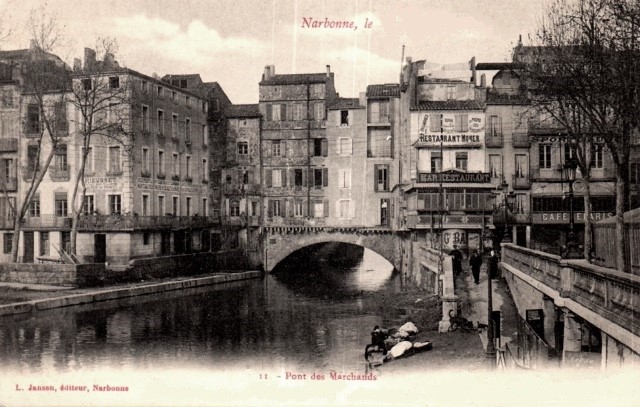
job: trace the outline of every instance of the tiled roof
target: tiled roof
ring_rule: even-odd
[[[496,63],[480,63],[476,64],[476,70],[499,70],[516,69],[520,69],[524,68],[524,64],[520,63],[508,62],[498,62]]]
[[[173,79],[191,79],[200,78],[200,74],[168,74],[161,78],[166,81]]]
[[[359,105],[359,98],[344,98],[338,97],[340,98],[335,99],[333,103],[328,107],[329,110],[352,109],[363,109],[364,107]]]
[[[263,79],[260,83],[260,85],[289,85],[296,84],[319,83],[323,83],[327,81],[328,77],[326,73],[307,73],[303,74],[289,74],[275,75],[267,79]]]
[[[226,113],[227,117],[232,117],[236,118],[241,117],[260,117],[259,104],[237,104],[235,105],[230,105]]]
[[[440,78],[432,77],[427,75],[423,75],[418,77],[418,82],[423,83],[471,83],[468,81],[459,79],[451,78]],[[469,72],[469,77],[471,77],[471,72]]]
[[[0,59],[14,60],[19,59],[23,59],[27,58],[29,53],[29,49],[21,49],[17,50],[12,50],[0,51]]]
[[[366,97],[399,97],[400,93],[398,84],[376,84],[367,86]]]
[[[484,103],[474,100],[450,100],[448,101],[425,101],[417,102],[416,105],[412,106],[412,110],[484,110]]]

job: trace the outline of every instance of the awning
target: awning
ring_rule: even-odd
[[[567,182],[561,183],[541,183],[533,182],[531,189],[531,196],[563,196],[569,192],[569,185]],[[611,182],[591,182],[590,187],[590,192],[591,196],[611,196],[615,195],[615,184]],[[576,181],[574,184],[574,195],[578,196],[582,196],[584,189],[583,185],[580,185],[581,181]]]

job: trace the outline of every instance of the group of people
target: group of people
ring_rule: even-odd
[[[480,276],[480,271],[483,260],[482,256],[478,252],[478,250],[474,250],[472,255],[469,259],[469,264],[471,268],[475,284],[479,284]],[[457,245],[453,245],[453,250],[449,253],[452,257],[452,261],[454,277],[460,275],[462,272],[462,265],[463,255],[461,251],[459,250]],[[488,264],[489,266],[489,273],[492,279],[498,276],[498,258],[495,252],[492,249]]]

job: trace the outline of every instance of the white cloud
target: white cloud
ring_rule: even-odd
[[[208,26],[199,20],[194,20],[184,29],[177,24],[160,18],[150,18],[141,14],[130,17],[114,19],[115,26],[114,31],[117,36],[135,41],[135,46],[139,47],[150,48],[170,59],[181,60],[210,60],[224,54],[242,54],[254,56],[264,51],[265,47],[264,43],[258,40],[240,37],[224,37],[216,30]]]

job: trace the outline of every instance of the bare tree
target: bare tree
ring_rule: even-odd
[[[616,228],[617,264],[622,271],[627,267],[624,261],[625,246],[623,214],[628,208],[628,168],[631,137],[638,129],[639,90],[637,40],[635,32],[638,19],[638,3],[632,0],[557,0],[548,9],[543,23],[534,41],[536,46],[521,48],[519,55],[517,49],[514,58],[525,63],[524,76],[537,109],[547,113],[562,126],[575,153],[582,174],[585,179],[585,239],[585,255],[591,247],[589,184],[592,164],[592,150],[606,146],[614,162],[616,173]]]
[[[115,40],[102,38],[98,40],[96,49],[98,53],[104,55],[103,61],[92,60],[86,61],[83,68],[75,67],[73,74],[73,84],[69,101],[78,113],[76,137],[77,142],[81,149],[80,162],[76,172],[71,200],[72,216],[72,226],[70,246],[70,252],[76,255],[76,245],[79,221],[85,209],[87,161],[92,149],[92,141],[115,142],[123,147],[126,153],[133,146],[130,122],[131,118],[131,91],[125,69],[120,67],[114,57],[117,47]]]
[[[44,8],[31,11],[26,27],[31,37],[31,46],[28,54],[22,62],[22,73],[24,80],[23,93],[28,100],[26,111],[27,115],[24,130],[34,148],[29,151],[27,164],[23,169],[25,177],[30,180],[23,194],[18,195],[15,205],[10,208],[14,221],[11,261],[18,262],[18,251],[21,229],[30,204],[53,160],[61,139],[68,135],[69,128],[66,113],[66,101],[70,85],[68,68],[61,59],[52,54],[63,40],[63,35],[55,15],[49,14]]]

